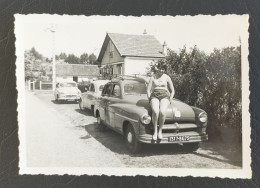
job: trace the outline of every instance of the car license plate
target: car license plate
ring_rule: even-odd
[[[169,137],[168,138],[168,142],[185,141],[189,141],[190,140],[190,136],[171,136]]]

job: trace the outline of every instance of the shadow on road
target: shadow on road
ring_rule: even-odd
[[[126,147],[125,138],[121,135],[108,128],[103,132],[99,131],[96,123],[92,124],[89,124],[85,125],[85,130],[94,138],[107,148],[116,153],[121,154],[125,154],[130,155],[134,157],[142,157],[158,155],[162,155],[169,154],[173,155],[178,154],[183,154],[187,153],[181,145],[175,144],[159,144],[161,145],[153,144],[142,144],[142,149],[139,154],[134,154],[134,155],[129,152]]]
[[[51,100],[52,103],[60,105],[67,104],[78,104],[78,102],[76,101],[59,101]]]
[[[208,142],[201,145],[203,152],[199,151],[195,152],[190,152],[186,151],[182,145],[174,144],[142,144],[142,150],[137,154],[132,154],[128,151],[126,147],[125,138],[121,135],[108,128],[103,132],[99,131],[97,127],[97,123],[93,123],[85,125],[85,130],[94,138],[98,141],[104,146],[109,149],[113,152],[120,154],[124,154],[129,155],[133,157],[143,157],[159,155],[172,155],[187,154],[191,153],[198,156],[220,162],[228,163],[236,166],[241,167],[242,163],[239,157],[235,156],[237,153],[231,153],[226,151],[226,154],[219,152],[217,148],[213,144]],[[203,151],[208,150],[205,152]]]
[[[75,111],[79,113],[84,115],[93,117],[93,112],[91,110],[85,109],[86,110],[75,109]]]
[[[215,141],[208,141],[201,144],[201,148],[204,150],[208,150],[210,155],[199,153],[196,152],[193,154],[207,158],[212,159],[219,161],[224,162],[231,164],[235,166],[242,167],[242,152],[241,148],[237,147],[233,144],[230,145],[226,143],[222,143],[222,142],[218,140],[213,140]],[[223,159],[217,158],[217,156],[221,156],[225,158]]]

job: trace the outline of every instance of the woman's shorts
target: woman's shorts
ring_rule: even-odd
[[[168,98],[166,99],[170,100],[170,96],[168,91],[164,89],[157,89],[153,91],[149,99],[149,104],[153,98],[157,98],[160,102],[161,99]]]

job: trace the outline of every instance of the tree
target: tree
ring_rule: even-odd
[[[44,59],[43,58],[43,57],[40,53],[36,51],[34,47],[33,46],[29,52],[30,53],[31,53],[34,58],[40,60]]]
[[[73,54],[69,54],[67,58],[64,60],[70,64],[79,64],[80,61],[78,57]]]
[[[88,64],[89,60],[88,54],[87,53],[83,53],[80,57],[80,63],[83,64]]]
[[[97,64],[96,61],[97,60],[96,56],[92,53],[90,54],[88,60],[89,58],[89,64],[94,64],[92,65]]]

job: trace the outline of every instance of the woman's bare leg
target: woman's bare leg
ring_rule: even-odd
[[[159,127],[158,134],[158,138],[160,139],[164,138],[162,136],[162,128],[164,124],[166,117],[166,111],[170,103],[169,99],[165,98],[163,100],[162,98],[160,102],[159,117]]]
[[[156,98],[152,98],[150,102],[152,110],[152,120],[154,128],[153,140],[157,140],[157,127],[158,123],[159,111],[159,105],[160,103],[158,99]]]

